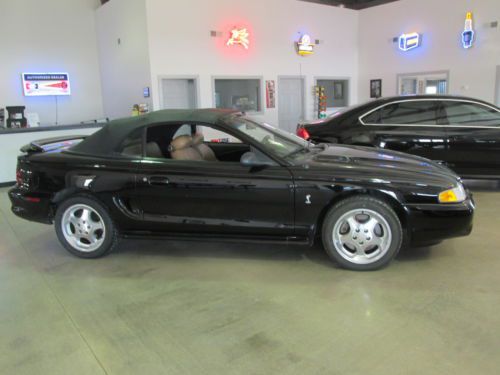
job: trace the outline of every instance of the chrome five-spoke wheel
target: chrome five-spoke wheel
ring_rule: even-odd
[[[375,262],[384,256],[387,252],[391,244],[392,236],[391,230],[387,220],[375,211],[366,209],[356,209],[347,212],[340,217],[333,228],[333,239],[334,245],[340,255],[350,262],[357,264],[367,264]]]
[[[333,206],[326,215],[322,228],[322,234],[323,244],[328,255],[344,268],[355,270],[374,270],[386,266],[396,256],[403,244],[404,234],[400,219],[391,206],[383,200],[368,195],[360,195],[342,200]]]
[[[100,247],[104,241],[106,233],[106,227],[102,217],[96,210],[89,206],[84,204],[76,204],[67,208],[64,212],[60,223],[62,232],[67,242],[76,250],[83,252],[90,252],[94,251]]]

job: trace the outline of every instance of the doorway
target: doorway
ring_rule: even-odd
[[[279,127],[283,130],[294,133],[299,122],[304,119],[304,86],[305,86],[303,77],[295,76],[290,77],[278,77],[278,105]]]
[[[495,95],[495,105],[500,107],[500,65],[498,65],[496,71],[496,78]]]
[[[403,96],[416,95],[443,95],[448,93],[449,81],[449,72],[444,71],[442,72],[436,72],[400,74],[397,77],[397,95]]]
[[[197,78],[182,78],[160,77],[160,103],[161,109],[194,109],[198,107],[198,85]]]

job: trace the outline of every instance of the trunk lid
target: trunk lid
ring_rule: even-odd
[[[60,152],[65,150],[77,144],[83,140],[87,136],[81,135],[75,135],[73,136],[67,136],[48,138],[34,141],[24,146],[20,150],[21,152],[27,154],[39,153]]]

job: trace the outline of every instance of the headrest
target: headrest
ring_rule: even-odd
[[[192,140],[194,145],[199,145],[203,143],[204,142],[204,138],[203,134],[199,133],[198,133],[194,135]]]
[[[172,152],[181,150],[187,148],[191,146],[193,142],[192,137],[188,135],[182,135],[177,137],[173,140],[172,141],[169,147],[169,151]]]

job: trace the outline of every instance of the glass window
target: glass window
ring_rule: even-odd
[[[122,155],[131,156],[136,156],[140,157],[143,153],[143,129],[136,129],[134,132],[133,130],[122,143],[120,147],[119,151]]]
[[[204,142],[215,143],[242,143],[239,139],[227,133],[217,129],[207,126],[197,126],[196,133],[203,135]]]
[[[317,80],[317,86],[325,87],[325,94],[326,98],[327,108],[331,108],[346,107],[350,104],[348,103],[349,87],[349,80],[339,80],[323,79],[321,80]]]
[[[443,95],[447,93],[447,81],[443,79],[441,80],[426,80],[425,94],[430,95],[436,94]]]
[[[282,157],[287,157],[295,154],[303,150],[307,151],[309,146],[308,142],[292,134],[273,127],[267,124],[259,124],[246,118],[238,117],[233,119],[230,124],[232,126],[240,132],[251,138],[258,143],[265,149],[272,154]]]
[[[384,107],[363,118],[363,122],[367,124],[392,124],[396,125],[405,124],[412,125],[416,124],[429,125],[437,125],[436,106],[437,101],[407,101],[398,103],[391,104]]]
[[[400,88],[400,95],[402,96],[415,95],[417,94],[417,79],[415,78],[403,78],[401,79]]]
[[[262,110],[261,103],[261,79],[214,79],[215,91],[215,104],[216,108],[224,108],[235,109],[244,112],[259,112]]]
[[[455,101],[442,101],[447,115],[448,124],[452,125],[483,126],[500,126],[500,112],[492,108],[484,106],[479,104]]]

